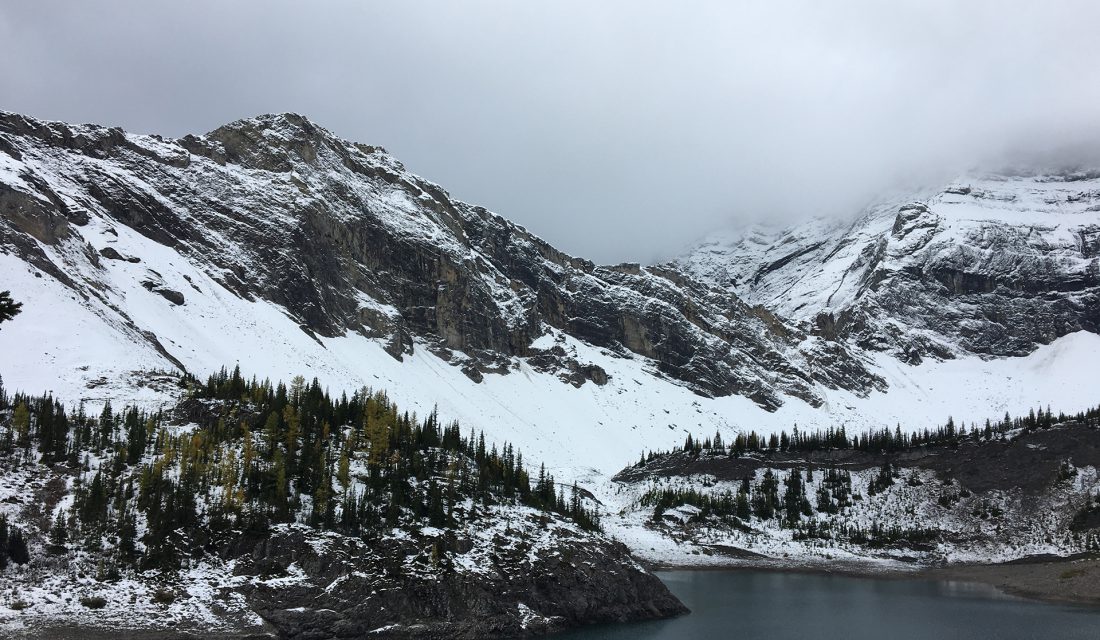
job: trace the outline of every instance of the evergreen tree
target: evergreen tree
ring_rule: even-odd
[[[752,515],[748,494],[743,490],[738,492],[736,500],[736,515],[740,520],[749,520]]]
[[[25,402],[20,402],[15,408],[13,416],[13,426],[16,436],[16,444],[23,449],[29,449],[31,444],[30,435],[30,412]]]
[[[11,561],[17,564],[26,564],[30,559],[29,552],[25,538],[21,529],[13,527],[8,533],[7,546],[7,554]]]
[[[779,504],[778,491],[778,480],[770,468],[765,471],[761,482],[754,493],[752,502],[753,512],[755,516],[763,520],[768,520],[774,517]]]
[[[341,452],[338,464],[337,476],[337,480],[344,492],[347,492],[350,484],[350,456],[348,448],[344,447]]]
[[[10,295],[10,291],[2,291],[0,294],[0,324],[11,320],[21,312],[22,303],[14,301]]]
[[[136,543],[137,535],[137,528],[136,517],[132,510],[126,510],[120,515],[118,533],[119,537],[118,548],[121,557],[126,560],[133,560],[137,555]]]
[[[7,566],[9,559],[8,549],[9,527],[6,517],[0,514],[0,570],[3,570]]]
[[[64,511],[59,509],[50,531],[50,541],[52,545],[59,546],[64,545],[68,539],[68,534]]]

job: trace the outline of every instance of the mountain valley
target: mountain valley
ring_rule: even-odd
[[[679,257],[656,264],[598,265],[560,250],[499,215],[452,198],[443,188],[412,173],[382,148],[345,140],[298,114],[263,115],[176,139],[0,112],[0,286],[24,307],[0,328],[3,386],[22,400],[0,403],[0,437],[27,438],[23,455],[8,455],[0,514],[27,535],[33,558],[19,575],[20,597],[0,601],[0,624],[17,619],[14,601],[32,605],[22,619],[67,621],[89,613],[80,599],[112,594],[96,615],[109,626],[139,602],[147,614],[206,621],[204,629],[305,638],[375,633],[397,637],[474,637],[487,624],[499,635],[540,633],[583,624],[675,615],[685,609],[645,568],[657,566],[829,566],[840,563],[885,569],[1095,553],[1099,546],[1096,407],[1100,381],[1100,172],[1078,168],[967,174],[947,184],[884,197],[846,218],[812,218],[787,226],[754,225],[715,233]],[[155,580],[142,562],[128,558],[120,575],[103,581],[120,543],[102,531],[102,547],[48,539],[55,523],[86,502],[90,477],[109,472],[114,489],[97,527],[129,513],[119,499],[153,467],[174,483],[186,473],[189,445],[217,459],[195,472],[205,478],[195,528],[213,526],[207,519],[236,486],[259,511],[281,514],[249,538],[251,507],[241,509],[225,534]],[[402,408],[417,434],[461,424],[461,442],[394,441],[392,466],[376,454],[383,441],[359,410],[318,420],[311,435],[292,435],[273,388],[304,385],[333,406],[380,396]],[[548,473],[577,496],[567,508],[525,499],[533,479],[456,499],[444,525],[428,516],[436,481],[452,487],[459,467],[486,474],[471,428],[491,447],[521,451],[504,467]],[[401,463],[421,454],[440,466],[409,480],[424,499],[369,536],[333,524],[348,508],[337,503],[323,525],[314,516],[345,459],[358,488],[381,505],[398,503]],[[78,432],[98,430],[105,405],[142,411],[150,440],[124,455],[138,432],[119,425],[109,438],[36,445],[56,401]],[[292,455],[300,441],[316,447],[316,473],[276,482],[298,496],[291,511],[270,503],[276,455]],[[746,437],[839,432],[847,436],[808,448],[787,442],[736,447]],[[264,451],[253,475],[215,470],[255,442]],[[211,396],[199,380],[228,380],[233,391]],[[270,441],[261,440],[269,409],[276,417]],[[882,432],[893,438],[888,446],[859,441]],[[205,592],[220,593],[218,611],[203,605]],[[180,601],[154,602],[162,586]],[[135,520],[148,535],[152,515]],[[357,606],[377,596],[380,609]]]

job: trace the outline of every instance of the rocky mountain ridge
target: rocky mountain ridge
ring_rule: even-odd
[[[347,142],[296,114],[271,115],[235,122],[207,134],[174,140],[127,134],[118,129],[49,123],[9,113],[0,115],[0,236],[6,249],[88,300],[99,300],[106,320],[147,341],[166,359],[184,368],[186,359],[119,304],[118,277],[131,277],[162,298],[168,312],[186,316],[190,297],[210,294],[193,281],[173,280],[150,264],[146,256],[124,253],[109,242],[123,225],[192,263],[226,291],[245,300],[260,299],[276,304],[308,334],[329,338],[353,332],[381,340],[395,359],[412,352],[416,339],[459,366],[475,381],[489,371],[506,371],[509,357],[526,358],[576,384],[604,381],[598,368],[531,345],[550,328],[624,356],[647,358],[661,374],[705,395],[744,395],[765,408],[779,407],[789,395],[820,405],[820,388],[842,388],[864,393],[883,384],[846,346],[814,337],[806,328],[665,268],[634,265],[600,266],[566,255],[519,227],[482,208],[453,200],[441,187],[413,175],[381,148]],[[135,265],[123,276],[111,267],[122,263]]]

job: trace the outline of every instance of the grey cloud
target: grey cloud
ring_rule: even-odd
[[[179,135],[206,131],[230,120],[265,112],[298,111],[346,138],[385,146],[414,170],[463,197],[512,218],[569,252],[602,261],[651,260],[676,252],[703,233],[738,220],[844,212],[890,185],[940,180],[971,166],[1031,160],[1096,162],[1100,97],[1100,4],[1093,2],[676,2],[176,2],[40,2],[0,4],[0,107],[54,119],[119,125],[134,131]]]

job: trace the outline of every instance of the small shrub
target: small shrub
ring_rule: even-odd
[[[79,600],[83,606],[90,609],[101,609],[106,606],[107,602],[103,597],[97,596],[90,597],[83,597]]]

